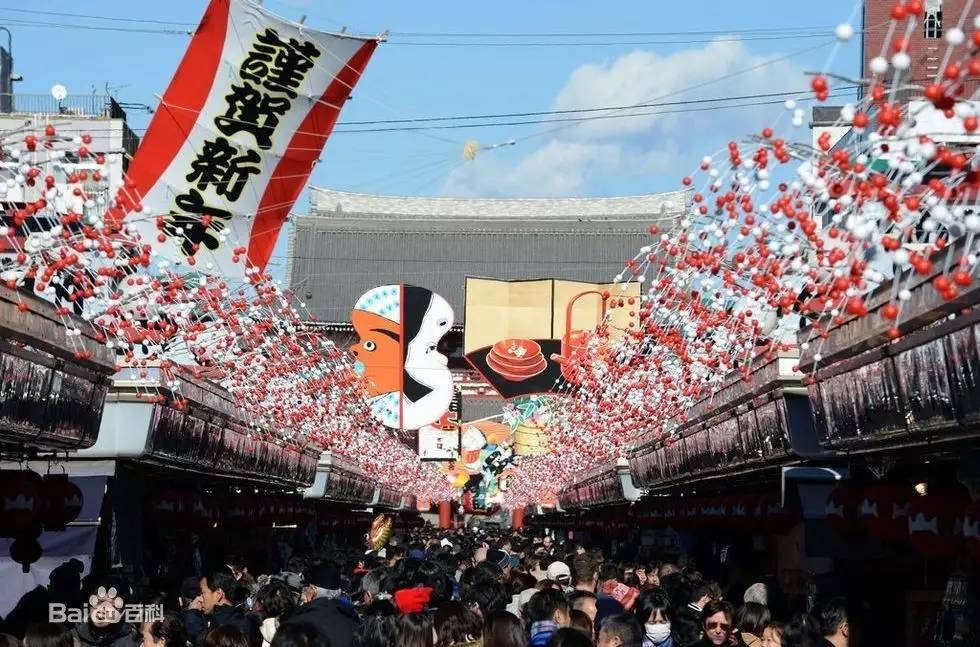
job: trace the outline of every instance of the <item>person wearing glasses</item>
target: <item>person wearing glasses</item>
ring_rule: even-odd
[[[702,610],[703,626],[703,637],[696,645],[696,647],[718,647],[724,645],[738,645],[739,641],[733,631],[734,610],[731,604],[722,600],[713,600],[706,603]]]

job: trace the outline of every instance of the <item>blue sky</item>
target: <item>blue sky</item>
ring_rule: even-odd
[[[669,101],[777,93],[804,89],[807,82],[801,72],[823,69],[833,49],[831,31],[855,11],[855,0],[824,0],[815,13],[813,3],[758,0],[737,3],[717,0],[596,2],[592,0],[501,0],[491,3],[387,0],[373,1],[265,0],[266,8],[314,27],[372,33],[391,29],[392,41],[379,48],[341,117],[342,121],[519,112],[636,104],[664,97]],[[723,148],[731,136],[789,118],[779,105],[587,122],[550,132],[555,126],[528,125],[437,131],[334,134],[310,183],[337,189],[401,195],[608,195],[645,193],[673,189],[702,155]],[[16,21],[167,29],[181,26],[107,22],[93,19],[22,13],[26,9],[196,24],[204,10],[205,0],[158,2],[102,0],[81,5],[73,0],[0,0],[0,21],[12,29],[16,71],[25,76],[16,92],[48,94],[53,83],[65,84],[72,94],[101,93],[108,82],[120,100],[154,105],[170,79],[190,37],[180,35],[29,26]],[[494,41],[490,38],[468,36],[466,46],[408,45],[404,41],[445,42],[443,37],[401,36],[399,32],[480,33],[603,33],[725,31],[734,36],[620,37],[632,44],[575,46],[494,47],[474,44]],[[854,77],[861,66],[858,36],[836,53],[831,69]],[[828,36],[786,39],[754,36],[746,30],[825,27]],[[481,152],[473,163],[462,161],[462,145],[471,138],[485,145],[516,140],[518,145]],[[144,127],[149,117],[132,111],[133,127]],[[295,211],[307,210],[305,194]],[[569,37],[565,41],[609,40]],[[664,40],[702,41],[664,44]],[[860,13],[853,23],[860,30]]]

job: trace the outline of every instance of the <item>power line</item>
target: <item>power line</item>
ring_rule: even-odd
[[[49,15],[63,17],[69,17],[117,22],[144,23],[151,24],[172,25],[194,27],[197,23],[188,23],[176,21],[168,21],[151,19],[133,18],[124,18],[116,16],[105,16],[49,11],[44,11],[33,9],[11,8],[13,7],[0,6],[0,10],[13,12],[30,14]]]
[[[392,31],[391,36],[418,37],[476,37],[499,38],[530,38],[553,37],[639,37],[693,35],[730,34],[734,32],[743,33],[772,33],[821,31],[828,32],[833,30],[834,26],[807,26],[803,27],[779,27],[736,29],[694,30],[647,32],[511,32],[507,33],[495,32],[412,32]]]
[[[405,119],[358,121],[350,121],[338,122],[339,126],[394,124],[486,119],[573,114],[640,108],[672,106],[740,100],[779,97],[787,97],[791,95],[809,94],[809,90],[788,91],[747,95],[686,100],[670,102],[636,104],[559,110],[485,114],[461,116],[428,117]],[[835,87],[834,90],[851,89],[857,89],[856,85]]]
[[[446,47],[600,47],[647,45],[672,45],[703,44],[719,42],[775,41],[820,38],[826,38],[833,35],[829,32],[816,33],[779,35],[765,36],[745,36],[719,37],[699,39],[644,41],[589,41],[567,42],[482,42],[478,41],[462,42],[431,42],[403,41],[391,39],[387,41],[387,45]]]
[[[783,104],[783,99],[773,101],[760,101],[729,105],[722,105],[706,106],[667,110],[657,110],[625,114],[597,115],[582,117],[575,117],[548,119],[534,119],[513,121],[455,124],[440,124],[424,126],[411,126],[334,130],[333,134],[352,133],[405,132],[435,129],[439,130],[473,128],[559,123],[571,123],[592,121],[606,119],[628,118],[654,115],[723,110],[765,105],[774,105]],[[829,96],[834,97],[846,96],[847,90],[839,93],[832,92]],[[813,99],[808,97],[800,100],[807,101]]]
[[[179,35],[186,36],[192,34],[190,30],[167,29],[159,29],[127,27],[119,27],[88,25],[83,25],[37,21],[31,21],[19,19],[9,19],[5,18],[4,21],[7,26],[48,28],[76,30],[88,30],[116,32]]]

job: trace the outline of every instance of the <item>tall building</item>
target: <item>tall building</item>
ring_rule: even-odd
[[[923,85],[931,83],[940,78],[948,61],[944,61],[947,45],[944,36],[947,30],[959,26],[969,37],[973,29],[972,20],[977,11],[976,4],[971,0],[923,0],[925,13],[916,23],[915,28],[909,33],[907,52],[911,60],[911,82]],[[896,4],[895,0],[864,0],[863,75],[867,78],[871,78],[870,63],[875,57],[882,56],[889,60],[893,53],[891,47],[894,39],[904,35],[904,30],[897,32],[886,42],[889,32],[887,28],[893,8]],[[978,88],[978,81],[966,82],[966,97]],[[962,25],[959,24],[968,4],[974,8],[970,15],[966,15]]]

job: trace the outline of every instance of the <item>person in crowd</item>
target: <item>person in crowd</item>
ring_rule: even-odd
[[[204,638],[204,647],[255,647],[251,645],[245,633],[237,626],[233,624],[226,624],[213,628],[209,629]]]
[[[680,568],[676,564],[670,563],[664,563],[659,567],[658,574],[658,579],[662,580],[666,577],[671,575],[681,573]]]
[[[487,551],[486,557],[486,561],[499,567],[503,572],[504,580],[509,582],[512,569],[510,555],[502,549],[491,549]]]
[[[554,634],[559,628],[569,626],[570,620],[568,601],[562,593],[554,589],[547,589],[536,593],[527,604],[527,612],[530,623],[530,643],[532,647],[546,647]]]
[[[734,643],[734,611],[730,603],[720,600],[713,600],[706,603],[702,611],[702,623],[704,635],[701,641],[697,643],[698,647],[717,647],[721,645],[728,645]]]
[[[263,641],[263,647],[269,647],[278,628],[283,618],[288,617],[295,609],[297,605],[296,595],[284,582],[273,581],[259,588],[256,594],[253,611],[259,613],[261,620],[260,631]]]
[[[81,647],[136,647],[139,643],[138,633],[133,625],[123,621],[122,610],[130,594],[122,579],[111,577],[109,578],[97,578],[90,583],[87,592],[91,611],[86,621],[74,624],[73,632]]]
[[[407,613],[399,616],[396,622],[396,641],[394,645],[401,647],[434,647],[434,639],[433,620],[431,614],[425,613]]]
[[[570,614],[570,626],[580,630],[592,639],[595,637],[594,624],[592,618],[583,611],[575,609],[571,609]]]
[[[482,639],[483,625],[482,618],[477,614],[469,610],[459,602],[452,601],[439,605],[434,615],[434,626],[436,634],[436,647],[479,647]]]
[[[356,609],[343,597],[340,571],[333,562],[324,562],[308,569],[304,578],[305,584],[300,597],[301,604],[293,611],[291,615],[279,624],[279,630],[290,624],[306,624],[312,626],[331,647],[351,647],[360,622]]]
[[[180,611],[190,647],[201,647],[208,624],[203,612],[203,606],[200,583],[200,578],[192,576],[184,579],[181,585],[178,600]]]
[[[576,628],[570,627],[559,629],[554,635],[548,647],[593,647],[594,643],[590,637]]]
[[[743,598],[743,602],[748,603],[756,603],[764,606],[768,606],[768,589],[765,583],[758,582],[751,585],[746,589]]]
[[[576,590],[568,596],[569,603],[572,609],[584,612],[589,617],[590,622],[594,623],[597,613],[597,597],[594,593],[587,591]]]
[[[825,647],[828,643],[823,636],[820,622],[814,617],[808,614],[802,613],[794,616],[790,622],[786,624],[780,639],[782,645],[788,647]]]
[[[528,647],[528,640],[518,617],[507,611],[492,611],[486,616],[483,633],[483,647]]]
[[[391,572],[389,568],[385,567],[379,567],[371,570],[364,574],[360,581],[360,603],[365,606],[371,605],[375,600],[382,599],[387,599],[391,597],[382,590],[382,585],[385,579],[391,577]]]
[[[325,640],[324,636],[316,630],[313,626],[302,623],[296,623],[286,626],[284,626],[281,631],[277,631],[271,644],[275,647],[331,647],[331,643]]]
[[[762,632],[771,619],[769,610],[766,606],[753,602],[747,602],[738,609],[735,623],[742,641],[747,647],[762,647]]]
[[[762,643],[761,647],[782,647],[783,623],[774,621],[770,621],[764,628],[762,636]]]
[[[572,570],[574,574],[574,583],[573,588],[577,591],[596,592],[596,588],[598,573],[597,565],[587,553],[583,553],[575,556],[572,562]]]
[[[256,592],[258,587],[255,579],[251,573],[245,559],[236,555],[232,555],[227,558],[226,563],[227,567],[239,586],[239,591],[246,596],[250,595]]]
[[[63,625],[48,622],[30,624],[26,629],[23,641],[24,647],[75,647],[75,639],[71,629]]]
[[[834,598],[819,606],[815,614],[820,626],[823,637],[827,644],[837,647],[848,647],[849,643],[850,631],[846,606],[846,601],[842,598]]]
[[[506,590],[500,582],[492,579],[479,581],[463,588],[462,600],[470,609],[479,612],[484,618],[493,611],[505,609],[510,600]]]
[[[201,605],[204,616],[209,619],[209,632],[226,625],[232,625],[241,630],[249,644],[255,647],[261,644],[261,637],[258,620],[255,616],[246,613],[232,602],[235,598],[238,585],[231,574],[221,571],[217,571],[200,579]]]
[[[561,561],[554,561],[546,568],[547,579],[554,581],[562,590],[571,589],[571,569],[567,564]]]
[[[643,631],[635,616],[629,613],[623,613],[606,618],[600,625],[596,647],[642,647],[643,637]]]
[[[361,615],[362,622],[355,635],[354,644],[358,647],[386,647],[395,644],[397,636],[396,620],[399,614],[391,601],[379,599],[362,608]]]
[[[643,647],[673,647],[671,628],[672,628],[670,603],[665,594],[659,589],[647,589],[641,593],[634,608],[634,615],[643,627]]]
[[[171,611],[166,611],[161,619],[142,623],[141,630],[142,647],[186,647],[189,641],[182,614]]]

